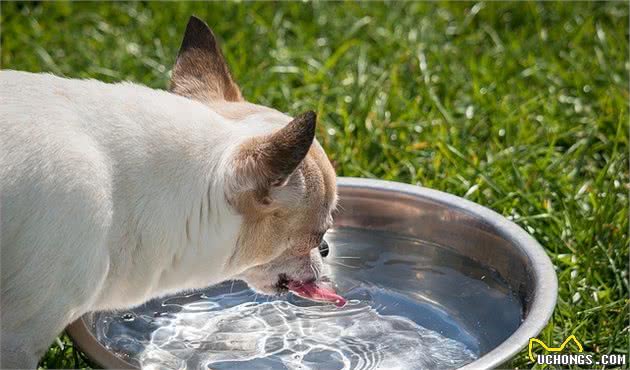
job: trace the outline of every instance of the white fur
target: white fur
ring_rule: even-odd
[[[253,133],[243,128],[246,123],[230,122],[200,103],[168,93],[129,83],[109,84],[91,80],[70,80],[44,74],[2,71],[0,75],[0,209],[2,366],[34,367],[37,359],[65,326],[88,311],[124,308],[140,304],[151,298],[180,290],[205,287],[243,272],[227,269],[226,262],[234,250],[241,219],[227,204],[224,194],[234,148]]]

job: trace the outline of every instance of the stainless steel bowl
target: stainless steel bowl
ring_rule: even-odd
[[[342,213],[336,217],[335,227],[350,227],[389,232],[417,238],[447,248],[458,255],[472,260],[495,272],[510,288],[521,307],[519,317],[508,318],[521,324],[515,328],[502,325],[500,320],[493,320],[493,315],[502,311],[500,307],[494,307],[491,313],[488,308],[470,307],[465,309],[472,311],[474,320],[479,320],[479,336],[492,331],[492,348],[485,350],[477,360],[462,367],[467,369],[495,368],[505,363],[528,344],[529,338],[534,337],[543,329],[554,311],[557,295],[557,278],[550,260],[537,241],[515,224],[493,211],[461,198],[435,190],[399,183],[377,180],[353,178],[339,178],[338,183]],[[77,345],[94,361],[105,368],[134,368],[133,363],[117,356],[98,342],[94,335],[91,315],[86,315],[66,329]]]

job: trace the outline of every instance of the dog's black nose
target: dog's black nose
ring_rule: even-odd
[[[322,240],[319,246],[319,251],[321,256],[324,257],[328,256],[329,252],[329,248],[328,243],[324,240]]]

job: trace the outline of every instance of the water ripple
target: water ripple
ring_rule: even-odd
[[[382,315],[368,305],[358,300],[352,300],[342,310],[330,305],[298,306],[279,300],[267,302],[247,302],[221,310],[216,302],[201,300],[181,304],[170,303],[181,310],[166,317],[153,315],[137,315],[135,328],[123,325],[130,322],[118,315],[102,313],[97,322],[99,340],[115,350],[136,358],[144,368],[207,368],[220,369],[233,367],[239,363],[247,363],[248,368],[277,368],[281,363],[285,369],[319,369],[324,362],[329,369],[395,369],[408,368],[409,363],[418,368],[452,368],[474,360],[476,356],[461,343],[424,328],[404,317]],[[133,336],[149,327],[154,328],[148,338]]]
[[[342,308],[307,301],[295,296],[271,297],[257,295],[241,282],[227,282],[198,293],[171,297],[153,301],[127,312],[96,313],[93,317],[93,330],[98,340],[114,352],[134,361],[146,369],[362,369],[452,369],[471,362],[504,340],[507,333],[519,326],[521,307],[505,284],[490,271],[470,260],[453,255],[446,249],[412,240],[349,230],[333,232],[329,244],[333,246],[329,262],[340,291],[349,302]],[[344,267],[335,263],[336,244],[343,244]]]

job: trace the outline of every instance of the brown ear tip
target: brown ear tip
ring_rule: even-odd
[[[306,112],[305,111],[304,115],[307,120],[316,120],[317,115],[316,114],[313,110],[310,110]]]
[[[312,141],[315,135],[316,127],[317,116],[315,112],[311,110],[301,114],[300,119],[303,123],[304,130],[306,134],[310,141]]]
[[[192,14],[189,19],[182,42],[179,53],[181,53],[191,48],[202,49],[207,49],[213,51],[217,48],[215,37],[209,26],[202,20]]]
[[[206,22],[199,18],[194,15],[191,15],[187,24],[185,33],[185,37],[196,38],[202,37],[205,38],[214,38],[212,31]]]
[[[310,126],[314,128],[316,126],[317,116],[315,112],[311,110],[310,110],[302,114],[302,116],[303,120]]]
[[[188,24],[190,26],[203,26],[208,27],[206,23],[201,19],[198,17],[194,15],[191,15],[189,19]]]

